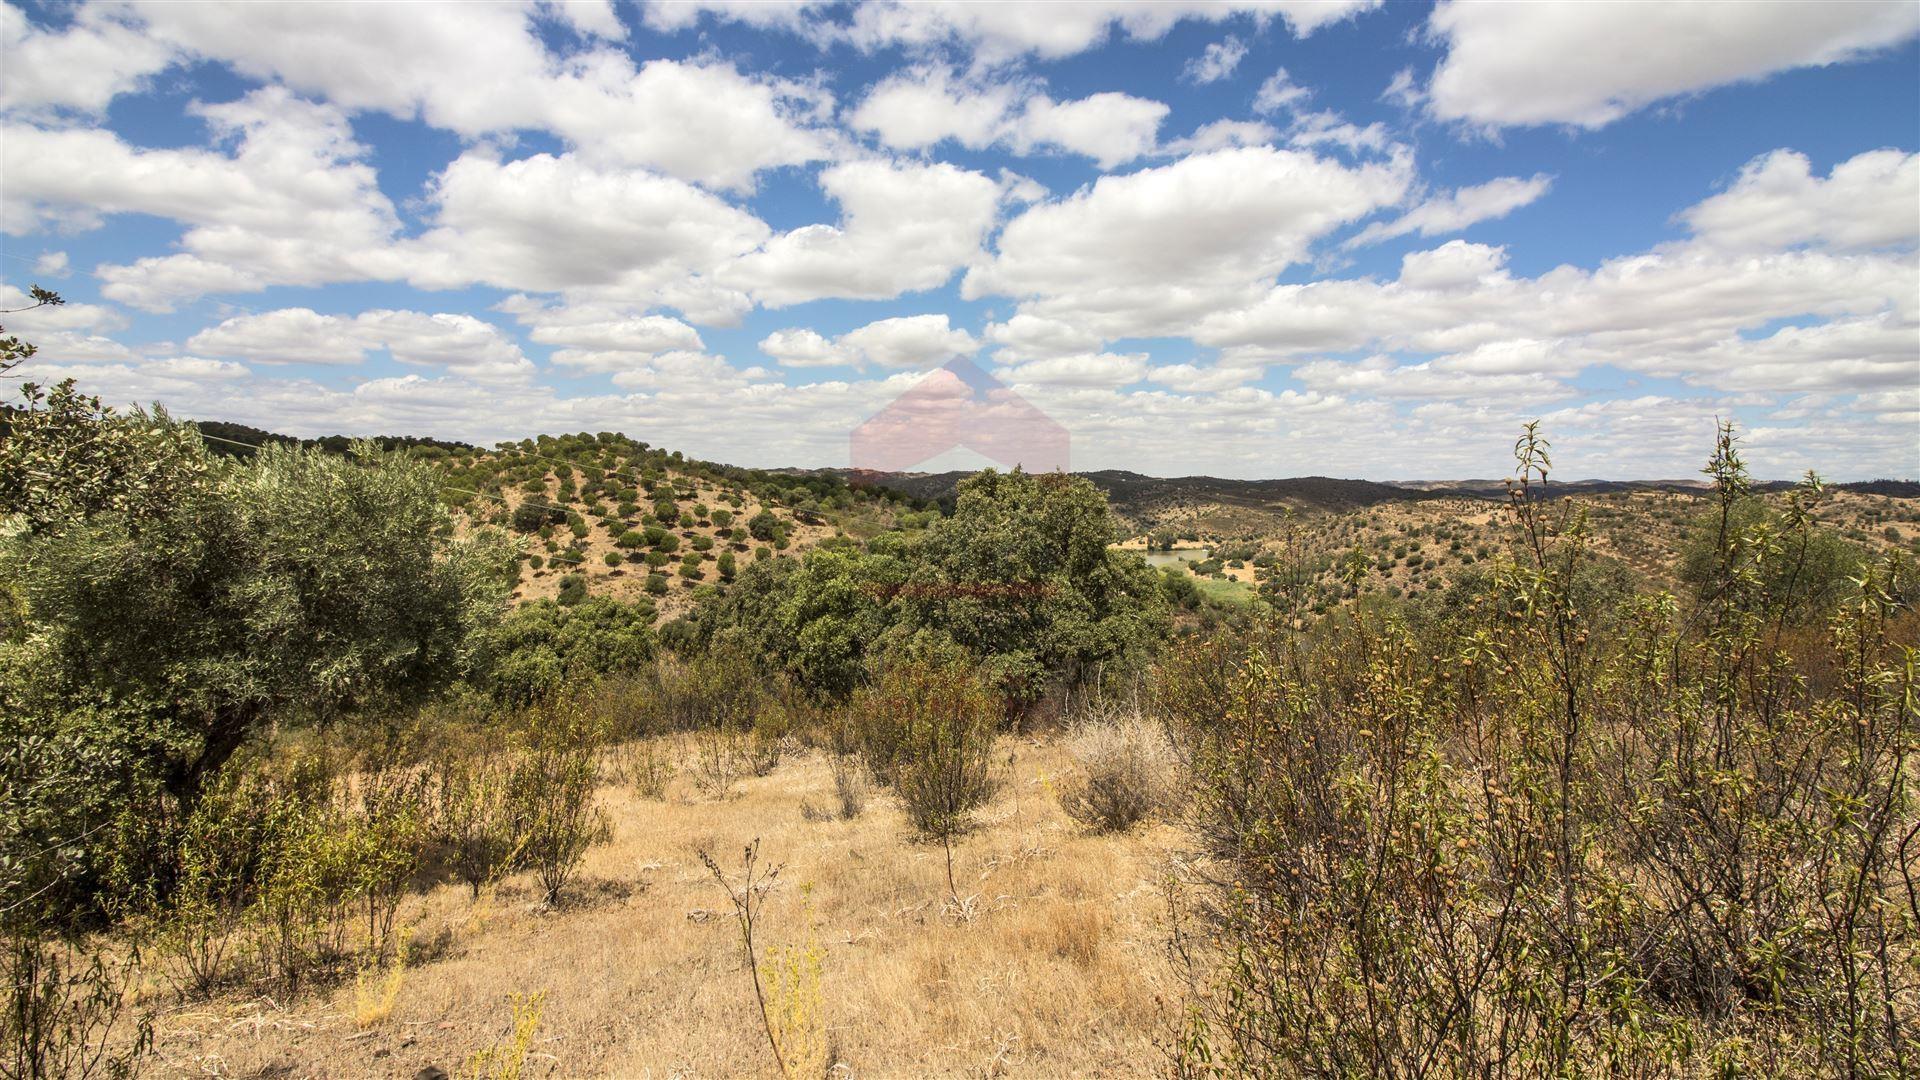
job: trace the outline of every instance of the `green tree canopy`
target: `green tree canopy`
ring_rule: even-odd
[[[51,709],[103,702],[143,717],[163,760],[154,762],[175,794],[188,794],[268,716],[296,711],[326,717],[373,702],[416,699],[463,672],[476,630],[495,619],[505,604],[511,549],[493,533],[455,540],[430,467],[359,442],[350,457],[270,445],[245,462],[216,462],[191,431],[160,416],[122,416],[81,403],[64,386],[25,414],[0,448],[0,471],[24,461],[48,478],[31,491],[10,487],[0,503],[10,525],[0,544],[0,581],[15,599],[16,621],[0,659],[4,695],[29,696]]]

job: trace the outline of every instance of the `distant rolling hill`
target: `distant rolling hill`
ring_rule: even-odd
[[[1100,470],[1081,474],[1104,491],[1118,514],[1142,530],[1180,521],[1211,519],[1216,526],[1227,524],[1222,518],[1273,517],[1288,511],[1340,513],[1387,504],[1404,504],[1441,499],[1502,501],[1508,496],[1505,479],[1382,482],[1317,476],[1256,480],[1195,476],[1160,478],[1123,470]],[[851,485],[895,490],[914,497],[948,504],[966,471],[923,473],[836,469],[819,471],[845,478]],[[1659,492],[1701,496],[1711,489],[1705,481],[1689,479],[1632,481],[1587,479],[1551,482],[1542,492],[1547,498]],[[1896,479],[1831,485],[1834,489],[1898,497],[1920,497],[1920,483]],[[1781,491],[1793,486],[1784,480],[1755,483],[1756,491]]]
[[[1229,479],[1206,476],[1156,477],[1125,470],[1100,470],[1082,474],[1107,494],[1117,513],[1137,523],[1153,521],[1172,508],[1210,506],[1269,514],[1318,511],[1341,512],[1381,505],[1437,499],[1503,500],[1506,496],[1505,479],[1477,479],[1385,482],[1315,476],[1254,480]],[[959,481],[972,474],[966,470],[927,473],[860,470],[788,468],[765,470],[776,474],[828,476],[844,479],[849,485],[895,491],[916,498],[949,504]],[[1548,497],[1646,492],[1704,494],[1710,487],[1705,481],[1692,479],[1629,481],[1585,479],[1550,483],[1545,493]],[[350,441],[340,435],[304,441],[237,424],[203,421],[196,425],[208,435],[255,445],[268,441],[302,442],[338,452]],[[1838,490],[1905,498],[1920,497],[1920,481],[1881,479],[1831,485]],[[429,446],[453,452],[475,451],[469,444],[409,436],[388,436],[374,440],[384,446]],[[1785,480],[1755,483],[1757,491],[1780,491],[1793,486]],[[230,454],[236,451],[216,444],[216,449]]]

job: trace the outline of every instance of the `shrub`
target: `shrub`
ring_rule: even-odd
[[[664,595],[668,590],[668,577],[662,573],[653,573],[648,576],[645,587],[648,593],[654,595]]]
[[[996,790],[992,755],[999,704],[965,659],[954,657],[912,657],[891,662],[872,685],[857,692],[848,707],[862,754],[872,771],[902,799],[913,827],[924,837],[941,842],[946,853],[948,885],[956,906],[961,903],[952,874],[952,844],[970,828],[973,812],[985,804]]]
[[[567,683],[640,668],[653,654],[653,635],[649,627],[655,615],[650,600],[622,603],[607,597],[592,597],[570,607],[544,601],[525,604],[477,639],[473,681],[503,703],[523,706],[553,694]]]
[[[14,934],[11,930],[0,935],[0,978],[6,979],[0,1002],[0,1075],[23,1080],[133,1076],[152,1045],[152,1020],[145,1012],[134,1017],[131,1040],[110,1041],[110,1036],[137,999],[136,960],[131,957],[113,957],[75,941]]]
[[[614,770],[620,782],[630,787],[641,799],[661,800],[676,770],[673,762],[663,751],[657,740],[649,736],[624,742],[613,752]]]
[[[609,836],[609,822],[594,801],[599,778],[599,757],[607,730],[601,719],[589,715],[572,700],[561,700],[538,710],[532,717],[527,746],[516,763],[511,784],[512,802],[524,832],[520,845],[523,861],[533,870],[547,905],[554,905],[591,846]]]
[[[512,868],[520,854],[522,836],[512,799],[513,762],[505,748],[482,749],[469,753],[455,753],[442,758],[436,768],[437,811],[433,824],[450,866],[459,879],[469,885],[473,897],[478,900],[483,887],[496,882]]]
[[[509,1000],[512,1016],[511,1026],[506,1040],[492,1045],[472,1055],[461,1070],[461,1077],[476,1080],[522,1080],[526,1060],[538,1031],[548,992],[544,990],[531,995],[511,994]]]
[[[1162,729],[1136,715],[1114,721],[1089,723],[1075,733],[1068,746],[1078,770],[1064,781],[1060,794],[1061,807],[1074,819],[1099,832],[1120,832],[1170,805],[1178,793],[1177,761]]]
[[[513,529],[523,533],[533,533],[555,522],[564,520],[564,513],[538,502],[523,502],[513,510],[510,521]]]
[[[1912,647],[1892,645],[1900,618],[1890,569],[1866,572],[1855,596],[1838,604],[1823,645],[1793,627],[1767,562],[1794,553],[1814,491],[1789,497],[1784,542],[1749,545],[1733,529],[1713,539],[1693,611],[1664,593],[1607,604],[1582,600],[1594,556],[1578,504],[1538,498],[1547,448],[1529,429],[1510,513],[1517,554],[1451,614],[1411,618],[1403,607],[1360,603],[1308,633],[1271,632],[1186,646],[1163,665],[1155,703],[1193,767],[1194,819],[1208,854],[1196,898],[1218,958],[1176,1071],[1239,1076],[1347,1075],[1395,1071],[1412,1061],[1439,1075],[1896,1074],[1911,1070],[1912,997],[1916,918],[1912,804],[1900,788],[1915,732]],[[1709,464],[1723,509],[1749,494],[1728,433]]]
[[[863,812],[869,795],[869,775],[864,762],[853,754],[835,753],[830,758],[830,770],[834,785],[838,813],[842,820],[851,820]]]

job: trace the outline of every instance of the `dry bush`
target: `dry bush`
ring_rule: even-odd
[[[16,933],[10,929],[0,940],[0,978],[6,979],[0,1004],[0,1075],[12,1080],[63,1080],[96,1077],[120,1078],[134,1075],[152,1042],[152,1019],[143,1013],[134,1017],[132,1038],[112,1041],[108,1036],[136,1000],[137,949],[116,956],[75,940]]]
[[[663,750],[660,740],[653,738],[638,738],[620,744],[610,751],[609,777],[626,786],[642,799],[656,801],[663,799],[668,785],[677,771],[673,758]]]
[[[521,1080],[524,1074],[526,1061],[539,1028],[546,1003],[547,992],[541,991],[530,995],[514,994],[509,998],[512,1014],[511,1026],[506,1039],[474,1054],[459,1071],[460,1080]]]
[[[352,1017],[355,1027],[363,1029],[378,1026],[390,1018],[404,984],[411,936],[405,930],[398,936],[390,959],[383,965],[370,953],[355,979]]]
[[[870,785],[868,772],[863,762],[852,755],[836,754],[831,757],[830,765],[839,815],[842,820],[850,820],[858,816],[864,810],[869,794]]]
[[[721,727],[696,731],[692,736],[693,754],[688,771],[696,789],[710,799],[724,799],[731,795],[735,786],[749,771],[749,736],[737,730]]]
[[[830,775],[834,783],[834,802],[825,806],[816,806],[811,799],[803,800],[800,808],[803,819],[810,822],[848,821],[858,817],[865,807],[869,794],[869,781],[865,765],[853,756],[829,756]]]
[[[1309,633],[1260,632],[1247,642],[1207,641],[1179,651],[1160,673],[1158,707],[1194,764],[1195,822],[1210,856],[1194,934],[1179,937],[1203,988],[1176,1063],[1184,1075],[1908,1075],[1919,1066],[1910,1034],[1920,1025],[1920,905],[1914,898],[1916,663],[1912,639],[1896,640],[1899,567],[1873,572],[1830,622],[1832,691],[1813,695],[1778,642],[1784,614],[1766,588],[1768,559],[1791,556],[1815,490],[1798,495],[1785,532],[1723,535],[1713,585],[1689,611],[1670,595],[1590,601],[1586,528],[1576,506],[1537,498],[1545,447],[1529,432],[1513,506],[1517,553],[1472,601],[1422,624],[1362,603]],[[1726,438],[1712,464],[1725,500],[1742,496],[1745,478]]]
[[[605,738],[605,725],[564,699],[540,710],[533,720],[527,746],[514,771],[509,791],[524,831],[520,846],[525,863],[532,869],[541,888],[544,904],[555,905],[591,846],[606,839],[611,832],[605,813],[599,809],[594,798],[599,784],[599,754]]]
[[[523,838],[510,796],[513,771],[512,755],[504,746],[443,757],[436,766],[436,789],[438,801],[433,825],[455,876],[468,885],[475,900],[479,898],[483,887],[494,882],[512,869],[519,857]]]
[[[817,998],[817,965],[811,985],[814,1005],[809,1006],[796,997],[805,975],[800,967],[790,968],[795,980],[784,1011],[771,1002],[762,978],[755,935],[766,900],[785,865],[781,864],[766,865],[759,857],[760,842],[757,838],[743,848],[743,865],[738,886],[729,878],[711,851],[702,846],[697,855],[716,882],[726,893],[733,909],[745,962],[768,1044],[783,1077],[791,1077],[789,1046],[783,1045],[781,1019],[818,1017]],[[811,1025],[806,1029],[811,1043]],[[790,969],[782,965],[783,974]]]
[[[1135,714],[1117,719],[1085,723],[1071,736],[1068,746],[1077,768],[1062,780],[1059,796],[1062,808],[1073,818],[1097,832],[1124,831],[1144,819],[1172,807],[1179,793],[1179,762],[1162,728]]]
[[[955,905],[962,906],[952,871],[953,842],[971,827],[974,813],[988,802],[998,787],[995,771],[994,742],[1001,704],[982,682],[974,666],[960,659],[904,659],[889,666],[872,685],[856,693],[848,712],[868,767],[900,797],[915,829],[925,838],[940,841],[946,853],[948,887]]]

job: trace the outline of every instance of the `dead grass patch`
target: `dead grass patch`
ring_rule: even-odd
[[[587,852],[574,902],[539,911],[538,890],[526,874],[504,881],[486,918],[475,923],[467,888],[448,884],[407,900],[401,918],[417,929],[415,954],[383,1022],[364,1030],[355,1025],[352,990],[287,1002],[235,995],[158,1020],[154,1076],[409,1076],[430,1065],[453,1074],[507,1037],[514,998],[546,993],[523,1059],[526,1076],[760,1076],[774,1073],[757,1007],[745,981],[737,928],[694,853],[703,845],[730,852],[759,836],[766,856],[786,864],[755,934],[768,952],[818,945],[819,1009],[829,1063],[858,1076],[1116,1076],[1154,1073],[1164,1061],[1152,1042],[1164,1019],[1155,998],[1176,984],[1163,959],[1160,881],[1178,834],[1162,825],[1118,835],[1090,835],[1065,817],[1039,781],[1068,765],[1059,746],[1009,741],[1008,783],[957,848],[964,892],[978,896],[972,921],[942,918],[945,865],[939,849],[902,841],[910,830],[896,798],[878,793],[856,818],[808,822],[800,807],[838,803],[830,758],[823,754],[792,755],[766,777],[743,777],[725,803],[701,798],[683,769],[666,785],[664,802],[626,782],[602,786],[597,799],[612,824],[612,840]],[[648,751],[669,760],[687,760],[685,739],[668,739]]]

